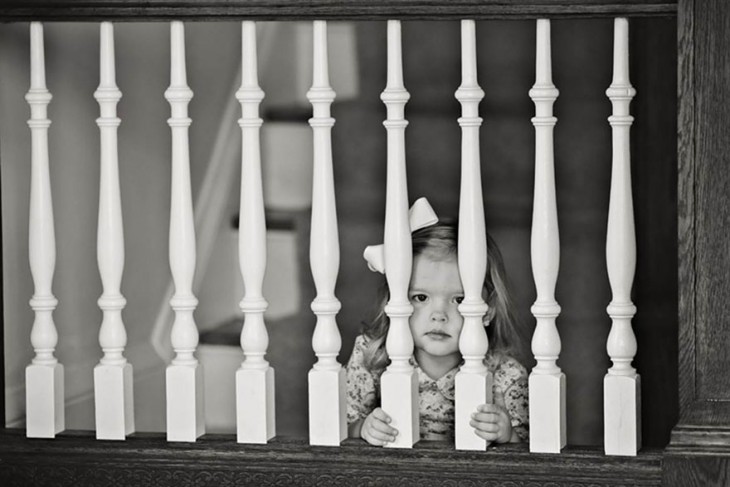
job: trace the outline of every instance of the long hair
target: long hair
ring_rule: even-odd
[[[487,272],[485,276],[483,294],[489,309],[484,318],[488,338],[491,352],[514,355],[519,337],[517,332],[513,305],[508,289],[504,263],[501,253],[492,237],[487,234]],[[458,229],[455,223],[439,222],[437,224],[420,229],[412,233],[413,258],[423,254],[434,260],[444,260],[456,257]],[[385,347],[385,343],[389,327],[389,319],[384,309],[389,299],[387,282],[384,277],[379,293],[378,310],[373,320],[365,325],[363,332],[368,339],[368,344],[364,352],[365,367],[373,371],[382,371],[388,364],[389,360]]]

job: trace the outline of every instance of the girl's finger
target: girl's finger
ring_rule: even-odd
[[[389,415],[382,410],[382,408],[376,408],[372,413],[373,417],[387,424],[391,422],[391,419]]]
[[[498,413],[504,410],[499,405],[495,404],[483,404],[479,406],[478,405],[477,411],[479,412],[492,413]]]
[[[394,428],[383,422],[378,420],[374,420],[371,424],[372,429],[388,435],[393,436],[397,435],[397,430]]]
[[[375,438],[368,434],[369,435],[363,435],[363,438],[370,444],[376,446],[383,446],[387,443],[383,440],[380,440]]]
[[[484,432],[477,430],[475,430],[476,435],[485,440],[490,441],[494,441],[499,436],[495,433],[492,433]]]
[[[494,433],[498,433],[500,428],[497,423],[479,422],[471,419],[470,424],[477,432]]]
[[[372,438],[382,443],[391,442],[395,440],[395,436],[379,430],[375,429],[370,429],[368,435]]]
[[[473,420],[484,423],[496,423],[499,421],[500,417],[498,413],[489,413],[479,412],[477,413],[473,413],[471,417]]]

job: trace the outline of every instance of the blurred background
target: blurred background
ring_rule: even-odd
[[[610,103],[604,94],[612,79],[612,19],[556,20],[552,22],[553,76],[560,93],[556,103],[555,161],[561,247],[557,299],[563,310],[557,321],[563,347],[558,363],[567,375],[568,443],[603,444],[602,380],[610,363],[604,346],[611,324],[605,310],[612,297],[606,272],[605,245],[611,160]],[[119,159],[126,255],[122,292],[128,301],[123,316],[129,338],[125,354],[134,366],[137,431],[164,431],[164,368],[172,356],[169,342],[171,281],[168,257],[170,178],[170,108],[163,94],[169,83],[169,25],[164,23],[124,23],[115,25],[117,83],[124,95],[119,105]],[[315,293],[308,262],[312,150],[309,103],[305,95],[311,84],[311,23],[262,22],[258,24],[260,85],[267,94],[263,104],[262,154],[268,231],[268,262],[264,293],[270,304],[266,316],[270,341],[268,358],[276,372],[277,435],[307,435],[307,373],[315,360],[310,341],[316,319],[309,307]],[[240,25],[236,23],[186,23],[188,84],[195,93],[191,103],[190,156],[198,248],[195,292],[200,301],[195,317],[202,336],[198,356],[204,365],[208,432],[235,432],[234,372],[243,358],[238,339],[243,318],[237,304],[245,293],[238,266],[237,238],[240,168],[240,106],[234,95],[240,74]],[[98,24],[56,23],[45,25],[46,83],[51,94],[49,141],[57,252],[53,292],[60,301],[54,315],[59,337],[56,355],[65,367],[67,429],[94,429],[92,370],[102,356],[97,339],[102,316],[96,302],[102,292],[96,257],[99,164],[98,105],[92,94],[98,86]],[[633,300],[639,309],[633,322],[640,348],[634,363],[642,377],[643,444],[664,446],[677,416],[676,36],[675,19],[631,19],[631,80],[638,92],[632,104],[632,164],[638,259]],[[333,145],[341,258],[336,294],[343,306],[337,317],[343,340],[339,361],[345,364],[363,323],[372,317],[381,276],[370,272],[361,257],[365,245],[382,242],[385,205],[385,109],[379,97],[385,86],[385,22],[330,23],[330,70],[335,91]],[[477,24],[479,82],[486,95],[482,102],[481,159],[487,227],[503,252],[524,339],[521,361],[530,369],[534,364],[529,343],[535,323],[529,309],[535,299],[529,253],[534,169],[534,106],[527,93],[534,82],[535,21],[482,21]],[[27,303],[34,291],[28,263],[28,207],[30,175],[29,107],[23,98],[29,87],[29,24],[0,25],[0,143],[2,206],[6,425],[24,425],[24,369],[34,356],[29,337],[34,314]],[[460,151],[459,105],[453,95],[460,83],[459,22],[408,22],[403,23],[404,79],[411,98],[405,109],[409,201],[425,195],[441,217],[457,217]]]

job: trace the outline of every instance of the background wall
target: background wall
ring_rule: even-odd
[[[611,298],[605,267],[605,234],[610,174],[610,104],[604,93],[611,80],[612,20],[560,21],[553,21],[554,80],[561,93],[556,103],[555,158],[562,260],[556,296],[563,310],[557,322],[564,347],[559,363],[568,376],[568,436],[571,444],[602,443],[602,379],[609,362],[604,346],[611,322],[604,311]],[[676,417],[676,43],[674,20],[636,20],[631,21],[632,51],[631,79],[638,92],[631,109],[637,118],[632,132],[635,207],[639,257],[634,293],[639,311],[634,322],[640,349],[635,363],[643,377],[644,435],[646,444],[665,444]],[[96,25],[47,27],[48,86],[55,97],[51,104],[51,158],[58,250],[54,290],[61,304],[54,314],[61,338],[57,355],[64,364],[75,364],[83,354],[92,357],[78,364],[84,382],[71,387],[66,396],[91,386],[91,369],[99,357],[97,334],[101,316],[95,302],[101,292],[95,256],[98,161],[98,133],[94,121],[99,108],[91,96],[97,84]],[[167,240],[169,185],[169,108],[162,95],[168,83],[168,37],[166,25],[124,24],[117,27],[118,83],[125,96],[120,103],[120,157],[127,257],[122,291],[129,301],[124,313],[131,347],[140,342],[140,360],[150,360],[151,351],[143,351],[168,281]],[[535,323],[528,310],[535,298],[529,256],[534,154],[533,104],[526,94],[534,82],[534,22],[480,22],[478,26],[479,81],[486,94],[482,105],[482,164],[487,226],[505,256],[525,340],[522,361],[530,368],[529,340]],[[345,363],[361,324],[370,317],[380,277],[368,271],[360,255],[365,245],[381,242],[385,189],[385,110],[379,96],[385,85],[385,24],[360,22],[356,28],[360,88],[357,98],[334,104],[334,158],[341,250],[337,295],[344,305],[338,319],[344,340],[340,361]],[[426,195],[440,216],[454,216],[458,213],[460,131],[456,119],[461,111],[453,95],[459,84],[459,27],[457,22],[408,22],[403,25],[405,83],[412,96],[405,110],[410,123],[406,133],[410,200]],[[28,337],[33,314],[26,303],[33,291],[27,264],[27,201],[30,150],[24,94],[28,85],[27,24],[0,27],[0,86],[4,276],[6,348],[6,398],[15,398],[32,353]],[[192,102],[191,156],[194,192],[199,185],[222,107],[238,64],[238,26],[234,24],[187,24],[189,83],[196,95]],[[280,434],[306,434],[306,373],[313,360],[310,342],[315,319],[307,308],[315,295],[308,270],[307,229],[299,226],[302,311],[291,320],[273,324],[269,358],[277,372],[277,408]],[[165,386],[159,377],[148,388],[159,393]],[[17,401],[8,405],[8,416],[23,410]],[[149,429],[158,429],[165,419],[158,414]],[[136,396],[137,407],[150,407]]]
[[[98,24],[46,24],[45,28],[46,74],[48,88],[54,97],[49,106],[50,165],[57,248],[53,291],[60,302],[53,316],[60,336],[56,355],[66,368],[66,394],[69,407],[68,428],[78,427],[94,420],[87,408],[75,409],[75,403],[87,404],[93,381],[92,369],[102,355],[97,342],[101,316],[96,302],[102,292],[96,259],[96,238],[99,174],[99,132],[95,122],[100,110],[93,94],[98,85]],[[122,123],[119,129],[119,153],[126,259],[121,291],[128,301],[123,316],[128,336],[127,356],[135,366],[135,374],[160,362],[149,345],[150,333],[169,281],[168,246],[171,136],[166,122],[171,110],[163,94],[169,83],[169,27],[164,23],[116,24],[117,83],[124,95],[117,108]],[[30,131],[26,124],[30,112],[23,97],[29,86],[29,25],[25,23],[0,26],[0,60],[3,74],[0,86],[2,182],[5,339],[7,344],[6,369],[7,420],[17,420],[24,409],[24,368],[34,355],[28,338],[34,315],[27,303],[34,291],[28,265],[28,200],[30,184]],[[194,122],[190,130],[191,166],[193,190],[196,194],[208,159],[222,109],[229,96],[240,54],[240,30],[237,25],[193,23],[186,26],[187,42],[188,83],[195,93],[189,109]],[[145,391],[140,388],[135,396],[138,411],[147,403]]]

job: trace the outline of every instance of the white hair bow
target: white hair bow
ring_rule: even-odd
[[[409,211],[409,225],[411,233],[417,230],[434,224],[438,222],[437,216],[425,197],[421,197],[414,202]],[[363,256],[367,262],[371,271],[385,273],[384,244],[375,245],[367,246],[364,251]]]

